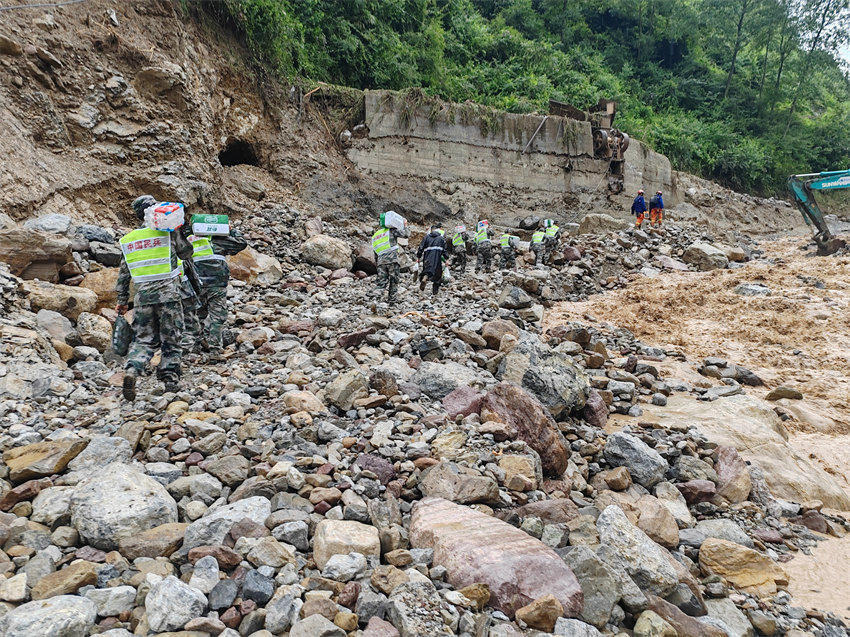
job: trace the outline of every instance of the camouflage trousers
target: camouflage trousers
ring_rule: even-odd
[[[481,268],[486,271],[490,271],[492,264],[492,247],[489,245],[479,245],[477,249],[476,265],[475,270],[477,273]]]
[[[545,264],[546,260],[544,256],[545,254],[545,249],[543,243],[535,243],[531,245],[531,249],[535,256],[534,266],[542,263]]]
[[[397,297],[397,290],[400,278],[400,267],[399,263],[395,262],[393,263],[377,264],[377,272],[376,287],[379,293],[384,289],[388,287],[388,301],[394,301]]]
[[[125,372],[134,369],[139,376],[153,356],[157,348],[161,349],[161,360],[158,371],[158,376],[163,379],[170,377],[179,378],[181,374],[181,363],[182,353],[180,341],[184,328],[183,309],[180,301],[159,304],[139,306],[134,309],[133,318],[133,328],[136,336],[130,348],[125,366]]]
[[[548,238],[544,240],[543,247],[543,257],[544,263],[547,263],[552,255],[554,254],[558,246],[558,241],[555,239]]]
[[[516,267],[516,253],[515,248],[501,248],[501,269],[512,269]]]
[[[202,339],[202,334],[201,323],[199,315],[200,303],[197,297],[183,298],[183,311],[185,328],[181,338],[181,345],[184,355],[195,351],[197,347]]]
[[[467,255],[465,246],[457,249],[453,254],[452,267],[456,272],[460,274],[464,273],[467,265]]]
[[[206,341],[209,347],[219,349],[223,347],[223,342],[222,331],[227,319],[227,306],[226,301],[227,287],[203,287],[201,297],[202,312],[205,310]]]

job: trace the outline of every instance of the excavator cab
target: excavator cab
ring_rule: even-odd
[[[834,236],[828,226],[824,216],[817,203],[813,191],[818,190],[832,190],[844,188],[850,188],[850,170],[842,170],[807,174],[791,175],[788,181],[788,188],[807,225],[814,226],[815,232],[813,238],[818,247],[817,254],[823,256],[830,255],[845,247],[846,241]]]

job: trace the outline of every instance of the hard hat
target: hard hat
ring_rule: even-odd
[[[139,219],[144,219],[144,213],[147,208],[156,204],[156,199],[152,196],[147,194],[138,197],[132,202],[131,206]]]
[[[636,192],[640,195],[643,195],[644,194],[644,190],[642,189],[640,189]]]

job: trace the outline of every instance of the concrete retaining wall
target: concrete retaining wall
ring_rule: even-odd
[[[607,161],[594,159],[590,124],[553,116],[547,118],[538,132],[534,135],[544,118],[539,115],[517,115],[486,109],[469,104],[450,104],[424,99],[418,105],[389,92],[371,91],[365,94],[365,118],[369,131],[368,138],[355,141],[347,155],[361,170],[373,173],[433,179],[448,182],[467,181],[491,185],[559,193],[598,191],[603,197],[607,191]],[[663,189],[670,206],[676,203],[673,174],[668,160],[634,139],[626,154],[625,194],[629,195],[641,187],[650,192]],[[533,139],[526,153],[522,152],[533,135]]]

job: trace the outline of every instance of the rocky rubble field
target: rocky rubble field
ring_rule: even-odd
[[[389,308],[373,295],[368,255],[356,245],[368,229],[342,232],[315,219],[283,229],[278,209],[241,226],[257,247],[275,256],[247,250],[232,261],[230,340],[224,363],[186,360],[183,392],[165,395],[153,375],[140,379],[140,399],[131,405],[120,399],[121,361],[109,350],[112,268],[108,233],[62,225],[50,238],[68,261],[17,259],[12,271],[47,263],[68,285],[21,280],[0,264],[0,574],[0,634],[10,637],[108,635],[362,637],[460,635],[469,637],[634,635],[675,637],[773,635],[832,637],[848,634],[839,616],[795,606],[782,565],[826,536],[846,533],[843,519],[821,512],[822,504],[773,497],[764,473],[735,450],[706,439],[696,423],[665,427],[644,421],[644,408],[662,409],[672,396],[722,402],[760,380],[747,369],[719,360],[705,360],[704,371],[719,382],[694,384],[661,375],[660,364],[681,354],[638,341],[629,330],[568,323],[541,332],[543,314],[551,303],[626,284],[632,276],[758,257],[739,247],[713,246],[682,228],[659,234],[625,230],[571,237],[554,267],[457,278],[434,303],[404,275],[399,306]],[[44,219],[31,222],[30,231],[53,231]]]

